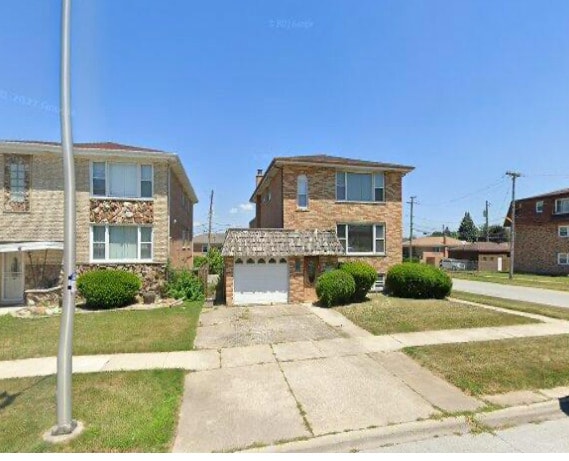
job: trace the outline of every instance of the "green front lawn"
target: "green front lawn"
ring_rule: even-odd
[[[421,364],[469,394],[475,395],[494,394],[520,390],[543,389],[569,385],[569,335],[559,335],[546,337],[510,339],[493,341],[414,347],[403,349],[406,353]]]
[[[202,304],[201,302],[189,302],[180,307],[145,310],[125,310],[85,313],[75,313],[74,327],[73,350],[74,355],[175,351],[192,349]],[[57,355],[60,325],[60,316],[27,319],[15,318],[10,315],[2,315],[0,319],[0,360],[9,360],[36,357],[53,356]]]
[[[452,298],[484,304],[511,310],[541,315],[557,319],[569,320],[569,309],[541,304],[526,302],[475,294],[457,291],[453,291],[451,295]]]
[[[375,335],[436,330],[500,326],[520,324],[537,323],[538,321],[525,317],[497,312],[492,310],[463,304],[446,300],[418,300],[388,297],[383,295],[372,295],[368,301],[337,308],[337,310],[354,323]]]
[[[184,373],[180,370],[153,370],[147,371],[88,374],[74,374],[73,379],[72,416],[85,424],[85,430],[77,439],[65,444],[50,444],[42,441],[42,435],[56,423],[55,393],[56,381],[55,376],[0,380],[0,452],[166,452],[170,450],[173,441],[183,389]]]
[[[563,291],[569,291],[569,276],[555,276],[524,274],[514,274],[514,278],[510,281],[508,273],[490,272],[482,272],[448,272],[452,278],[468,280],[474,281],[489,282],[501,284],[539,288]]]

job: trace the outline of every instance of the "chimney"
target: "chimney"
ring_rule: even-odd
[[[261,169],[257,169],[256,180],[256,185],[257,187],[260,183],[263,177],[263,170]]]

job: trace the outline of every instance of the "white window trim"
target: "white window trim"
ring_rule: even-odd
[[[558,226],[558,236],[561,238],[569,238],[569,225],[561,225],[563,226]],[[562,228],[566,229],[566,235],[561,235],[561,230]]]
[[[337,231],[337,226],[342,225],[346,225],[345,250],[345,255],[352,256],[386,256],[387,253],[386,224],[385,222],[367,223],[357,223],[352,222],[348,223],[342,222],[336,223],[336,233]],[[373,252],[349,252],[348,249],[348,227],[351,226],[372,226],[373,236]],[[384,252],[376,252],[376,240],[378,240],[376,237],[376,226],[383,226],[383,230]],[[338,237],[339,240],[344,240],[343,238],[341,239]]]
[[[102,161],[90,160],[89,173],[90,198],[102,200],[109,199],[117,199],[135,201],[154,201],[154,165],[150,163],[126,161]],[[137,165],[137,197],[119,196],[111,196],[109,193],[109,188],[110,184],[109,179],[109,164],[118,164]],[[94,195],[93,190],[93,163],[105,163],[105,196],[98,195]],[[149,166],[151,169],[151,197],[141,197],[142,166]]]
[[[542,200],[536,202],[536,213],[543,213],[544,201]]]
[[[369,173],[358,171],[342,170],[340,171],[336,171],[335,180],[335,190],[336,202],[346,203],[382,204],[386,203],[386,191],[385,182],[386,180],[384,171],[373,172]],[[367,174],[372,176],[371,187],[371,194],[372,200],[368,201],[362,200],[348,200],[347,196],[348,192],[348,184],[347,175],[348,173],[361,174]],[[376,175],[381,174],[383,177],[383,201],[375,201],[375,195],[376,183],[375,185]],[[337,173],[344,174],[345,199],[338,198],[338,188]]]
[[[554,214],[569,214],[569,211],[563,212],[559,212],[557,211],[558,207],[558,202],[563,201],[569,201],[569,198],[565,197],[565,198],[556,199],[555,201]]]
[[[90,231],[89,256],[91,264],[116,263],[151,263],[154,259],[154,250],[155,246],[154,239],[154,230],[152,226],[148,225],[124,225],[102,224],[90,224]],[[110,247],[109,240],[109,227],[137,227],[137,259],[110,259],[109,256]],[[94,227],[104,227],[105,229],[105,259],[94,259]],[[141,228],[151,228],[151,255],[150,259],[141,259],[141,253]]]
[[[569,265],[569,253],[557,253],[557,264],[563,266]],[[561,260],[561,255],[565,255],[565,259],[566,261],[565,263],[561,263],[560,258]]]

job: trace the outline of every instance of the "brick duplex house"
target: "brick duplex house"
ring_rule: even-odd
[[[78,274],[93,267],[112,267],[128,269],[138,274],[143,281],[143,289],[158,291],[163,281],[164,269],[168,259],[176,266],[191,267],[193,211],[197,198],[179,158],[176,154],[151,149],[106,143],[74,144],[76,191],[76,257]],[[60,283],[63,248],[63,168],[60,144],[46,142],[4,141],[0,143],[0,185],[3,199],[0,210],[0,304],[20,304],[28,290],[56,288]]]
[[[415,168],[408,166],[321,155],[274,158],[265,172],[257,170],[256,187],[250,199],[255,204],[256,216],[250,223],[251,231],[234,229],[228,232],[222,253],[225,259],[226,275],[226,298],[228,305],[252,302],[295,302],[316,300],[314,281],[320,273],[334,266],[338,261],[361,260],[368,262],[377,270],[380,279],[393,264],[401,263],[402,219],[402,177]],[[281,281],[277,284],[267,282],[276,279]],[[330,232],[337,237],[331,241]],[[337,238],[339,245],[333,243]]]
[[[569,189],[563,189],[522,199],[516,201],[516,228],[514,254],[514,270],[521,272],[556,275],[569,274]],[[504,226],[511,227],[511,203]]]

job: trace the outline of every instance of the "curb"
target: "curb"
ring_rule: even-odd
[[[428,420],[397,424],[379,428],[358,430],[354,431],[319,436],[307,440],[284,443],[265,447],[239,451],[245,453],[343,453],[376,450],[383,447],[447,436],[473,433],[469,418],[462,416],[445,418],[438,420]],[[558,400],[507,408],[491,412],[473,413],[474,419],[491,430],[500,429],[531,423],[537,423],[569,417],[569,398],[563,398]]]

